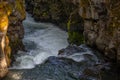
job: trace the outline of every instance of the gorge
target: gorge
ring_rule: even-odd
[[[0,30],[1,32],[0,37],[1,41],[0,48],[0,79],[5,80],[118,80],[120,79],[119,75],[120,71],[119,70],[120,40],[119,11],[120,13],[119,6],[119,0],[61,0],[22,0],[0,0]],[[25,6],[26,3],[26,7]]]

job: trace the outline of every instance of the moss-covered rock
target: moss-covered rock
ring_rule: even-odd
[[[70,32],[69,30],[68,35],[69,36],[68,40],[70,44],[74,44],[79,45],[83,43],[84,43],[84,36],[78,32]]]
[[[70,16],[67,24],[68,32],[68,37],[69,35],[68,40],[70,44],[73,44],[79,45],[83,43],[84,43],[84,35],[83,37],[84,24],[83,26],[84,22],[82,18],[80,17],[82,16],[79,16],[78,12],[74,11],[75,12],[72,12]]]

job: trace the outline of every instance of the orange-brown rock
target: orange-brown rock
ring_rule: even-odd
[[[1,0],[0,3],[0,78],[4,77],[8,71],[8,66],[10,65],[11,61],[11,52],[14,53],[16,53],[18,50],[23,49],[22,39],[24,34],[24,30],[22,24],[22,20],[26,19],[25,18],[25,13],[24,0],[4,0],[6,1]],[[20,44],[17,44],[18,43]],[[20,46],[17,46],[18,45]]]

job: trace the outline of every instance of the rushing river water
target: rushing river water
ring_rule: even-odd
[[[46,23],[42,23],[36,22],[32,19],[30,15],[27,15],[26,21],[25,19],[23,23],[25,30],[25,35],[23,41],[25,45],[27,51],[26,52],[22,51],[19,51],[17,55],[15,57],[16,59],[12,67],[9,68],[10,70],[8,74],[3,80],[113,80],[114,76],[115,75],[108,74],[104,71],[101,71],[102,67],[104,69],[109,69],[109,67],[105,65],[107,64],[100,65],[105,62],[104,61],[99,55],[96,54],[99,53],[91,49],[85,45],[76,46],[74,45],[69,45],[68,47],[67,37],[68,37],[66,32],[60,29],[52,24]],[[58,52],[59,50],[59,54],[58,56]]]
[[[58,52],[58,50],[59,50],[68,46],[67,37],[68,37],[66,32],[61,30],[57,27],[52,24],[46,23],[36,23],[33,19],[33,18],[29,17],[31,16],[27,14],[27,16],[26,20],[23,21],[23,23],[25,30],[25,34],[23,42],[24,42],[27,52],[24,52],[20,51],[17,53],[21,55],[20,56],[16,58],[16,62],[13,64],[13,68],[17,69],[34,68],[36,64],[40,64],[46,59],[50,56],[57,56]]]

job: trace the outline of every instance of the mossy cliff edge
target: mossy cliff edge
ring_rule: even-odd
[[[27,6],[27,11],[31,13],[35,19],[35,20],[39,21],[48,22],[53,22],[59,24],[60,27],[64,29],[67,29],[69,37],[68,40],[70,43],[71,44],[75,44],[80,45],[80,44],[85,42],[86,44],[96,48],[101,51],[104,55],[113,60],[120,60],[120,19],[119,11],[120,13],[119,7],[120,9],[120,4],[119,0],[26,0]],[[84,38],[83,36],[84,33]]]
[[[22,24],[22,20],[26,19],[25,18],[25,13],[24,0],[4,0],[6,1],[1,0],[0,3],[0,78],[4,77],[5,75],[8,71],[8,69],[7,69],[10,64],[11,60],[11,56],[12,54],[17,52],[19,50],[24,48],[22,43],[22,39],[24,34],[24,30]]]

